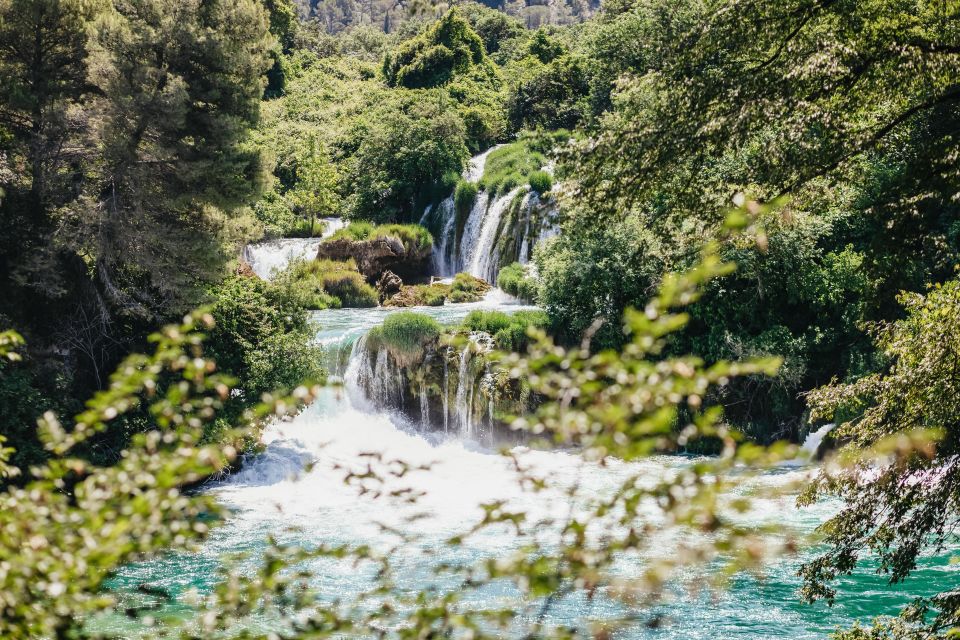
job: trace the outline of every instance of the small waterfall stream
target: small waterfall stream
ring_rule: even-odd
[[[324,232],[319,238],[282,238],[248,245],[243,248],[243,260],[248,263],[256,275],[263,279],[268,280],[284,269],[291,262],[295,260],[308,260],[316,257],[319,245],[323,239],[332,235],[337,231],[345,227],[347,223],[340,218],[324,218]]]
[[[534,245],[558,233],[554,204],[547,205],[525,184],[493,197],[483,189],[479,191],[470,209],[458,224],[458,214],[452,193],[435,206],[427,206],[421,218],[421,224],[427,225],[433,223],[435,241],[432,265],[434,275],[449,277],[463,271],[489,282],[495,282],[499,269],[506,263],[515,260],[525,264],[530,261]],[[483,175],[488,155],[499,147],[498,145],[471,159],[462,177],[469,182],[478,183]],[[514,251],[502,256],[501,247],[506,236],[515,236],[510,244]],[[506,214],[515,206],[517,216],[510,228],[506,226]],[[533,211],[546,208],[554,214],[534,217]],[[516,199],[523,194],[518,206]]]

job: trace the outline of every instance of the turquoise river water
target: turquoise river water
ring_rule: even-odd
[[[431,515],[415,523],[418,542],[396,553],[400,586],[414,589],[430,576],[423,558],[473,560],[494,555],[512,543],[509,532],[489,533],[452,553],[443,546],[444,537],[467,528],[481,513],[476,505],[496,498],[534,510],[562,508],[562,497],[530,496],[519,489],[506,458],[473,442],[433,433],[424,434],[388,411],[373,409],[349,385],[339,390],[332,389],[294,419],[272,425],[265,434],[266,451],[246,463],[241,471],[208,489],[234,512],[197,554],[175,554],[124,568],[111,583],[126,603],[135,605],[150,597],[137,590],[143,585],[168,592],[174,599],[173,609],[189,610],[177,601],[191,590],[208,591],[216,582],[224,554],[247,550],[254,559],[268,534],[305,544],[349,542],[378,544],[384,535],[377,523],[406,528],[409,508],[362,497],[343,483],[343,468],[359,468],[362,453],[374,451],[414,463],[433,462],[432,469],[410,480],[424,494],[418,507]],[[661,639],[783,638],[800,639],[826,637],[833,629],[884,614],[892,614],[913,597],[930,594],[955,581],[958,566],[949,562],[950,553],[928,560],[905,584],[891,587],[867,565],[854,576],[840,580],[840,594],[834,607],[799,603],[797,568],[811,550],[769,565],[763,578],[736,577],[728,590],[717,596],[693,596],[682,593],[656,610],[665,623],[654,629],[640,627],[624,632],[622,637]],[[690,461],[680,457],[656,457],[637,465],[614,465],[585,471],[578,457],[563,452],[525,451],[523,460],[559,484],[580,480],[601,491],[627,472],[639,469],[656,477]],[[346,371],[353,343],[391,310],[371,309],[316,311],[317,340],[328,349],[331,370]],[[790,496],[770,500],[758,499],[749,515],[757,524],[775,524],[785,532],[809,533],[835,510],[833,504],[797,509]],[[348,597],[369,585],[370,573],[332,562],[317,562],[316,587],[324,598]],[[484,302],[421,309],[443,322],[454,322],[476,307],[510,311],[521,307],[496,289]],[[604,604],[571,596],[557,610],[557,620],[573,622],[604,617]],[[749,482],[774,488],[813,471],[808,467],[790,467],[768,473]],[[98,621],[101,630],[136,638],[138,632],[118,617]],[[471,597],[508,598],[510,593],[489,591]]]

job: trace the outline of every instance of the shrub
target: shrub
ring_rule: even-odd
[[[254,217],[263,224],[265,235],[269,237],[279,237],[288,235],[296,224],[296,217],[285,198],[274,190],[265,193],[263,197],[253,206]]]
[[[371,238],[390,237],[395,237],[402,241],[405,248],[409,251],[417,252],[425,250],[432,246],[433,242],[433,238],[429,231],[423,226],[416,224],[388,224],[375,227],[371,234]]]
[[[371,347],[383,346],[401,366],[408,366],[420,358],[426,345],[439,337],[441,330],[440,324],[434,319],[426,315],[407,311],[403,311],[388,316],[382,325],[371,330],[367,338]]]
[[[454,192],[454,200],[456,208],[459,213],[464,214],[471,210],[476,199],[479,189],[478,185],[461,179],[456,185]]]
[[[455,275],[450,286],[452,291],[464,292],[470,294],[481,294],[489,290],[489,286],[483,281],[475,277],[468,273],[463,272]]]
[[[543,146],[540,134],[525,134],[515,142],[504,146],[490,153],[487,159],[483,175],[480,181],[480,186],[489,193],[492,197],[497,194],[504,194],[526,182],[526,177],[542,168],[547,163],[547,157],[541,150]]]
[[[292,388],[307,379],[320,379],[323,373],[318,364],[322,360],[319,348],[312,345],[312,336],[302,302],[282,286],[269,283],[256,278],[235,277],[227,280],[213,291],[214,299],[210,312],[215,323],[208,336],[207,349],[221,371],[236,378],[242,404],[259,401],[262,394],[278,388]]]
[[[326,226],[324,221],[317,219],[312,221],[303,219],[299,219],[293,224],[285,234],[288,237],[296,237],[305,238],[322,236],[324,230]]]
[[[498,311],[474,311],[469,314],[462,323],[462,328],[471,331],[479,331],[487,333],[493,337],[498,349],[509,351],[519,351],[526,348],[529,341],[527,334],[529,328],[545,328],[548,323],[548,315],[542,311],[522,311],[512,314],[508,314]]]
[[[375,227],[373,223],[365,221],[353,221],[346,226],[332,234],[326,241],[342,240],[359,241],[369,239]]]
[[[531,189],[540,195],[547,193],[553,188],[553,180],[551,175],[547,171],[539,170],[529,174],[528,179],[528,183]]]
[[[293,262],[286,270],[277,277],[276,283],[282,286],[305,308],[314,310],[345,307],[372,307],[378,305],[378,293],[357,270],[356,265],[353,261],[311,260]]]
[[[471,331],[479,331],[494,335],[499,331],[509,326],[511,322],[509,315],[503,312],[497,311],[472,311],[464,320],[462,326]]]
[[[522,300],[534,302],[537,296],[537,284],[536,280],[528,276],[524,266],[516,262],[502,268],[499,273],[497,279],[497,286],[506,292]]]
[[[462,18],[456,9],[451,9],[437,22],[420,35],[402,43],[384,59],[383,72],[388,84],[392,86],[399,85],[409,88],[423,88],[440,86],[450,81],[454,75],[468,72],[474,65],[487,64],[483,42],[467,21]]]

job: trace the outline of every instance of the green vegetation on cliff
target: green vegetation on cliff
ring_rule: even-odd
[[[392,224],[376,225],[366,222],[359,221],[352,223],[341,229],[324,241],[329,242],[344,239],[355,241],[360,241],[381,238],[397,238],[408,251],[418,252],[429,248],[434,241],[429,231],[420,225],[410,224]]]
[[[537,281],[528,275],[527,270],[524,266],[519,263],[511,263],[500,270],[497,279],[497,286],[506,292],[524,301],[533,302],[537,301]]]
[[[400,366],[407,366],[415,362],[423,355],[426,345],[434,341],[440,336],[442,328],[438,322],[429,316],[412,312],[403,311],[388,315],[383,324],[373,329],[368,333],[366,338],[370,347],[375,348],[381,346],[385,347]]]

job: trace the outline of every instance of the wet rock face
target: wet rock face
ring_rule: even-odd
[[[386,300],[399,293],[403,285],[402,279],[390,270],[385,270],[375,284],[381,304]]]
[[[510,429],[507,416],[529,413],[538,401],[523,391],[521,382],[510,378],[507,371],[495,365],[488,357],[495,347],[492,337],[482,331],[456,334],[446,334],[424,346],[423,353],[412,362],[398,362],[384,346],[372,344],[365,338],[358,342],[351,358],[352,373],[348,373],[348,383],[361,390],[366,398],[378,407],[396,410],[425,431],[441,432],[478,441],[490,446],[521,443],[524,435]]]
[[[427,272],[432,248],[428,246],[423,248],[414,247],[408,248],[397,237],[381,237],[372,239],[356,241],[344,238],[326,241],[319,246],[317,258],[344,261],[351,258],[355,260],[359,271],[371,282],[376,282],[385,272],[390,271],[401,278],[410,279],[421,277]]]

